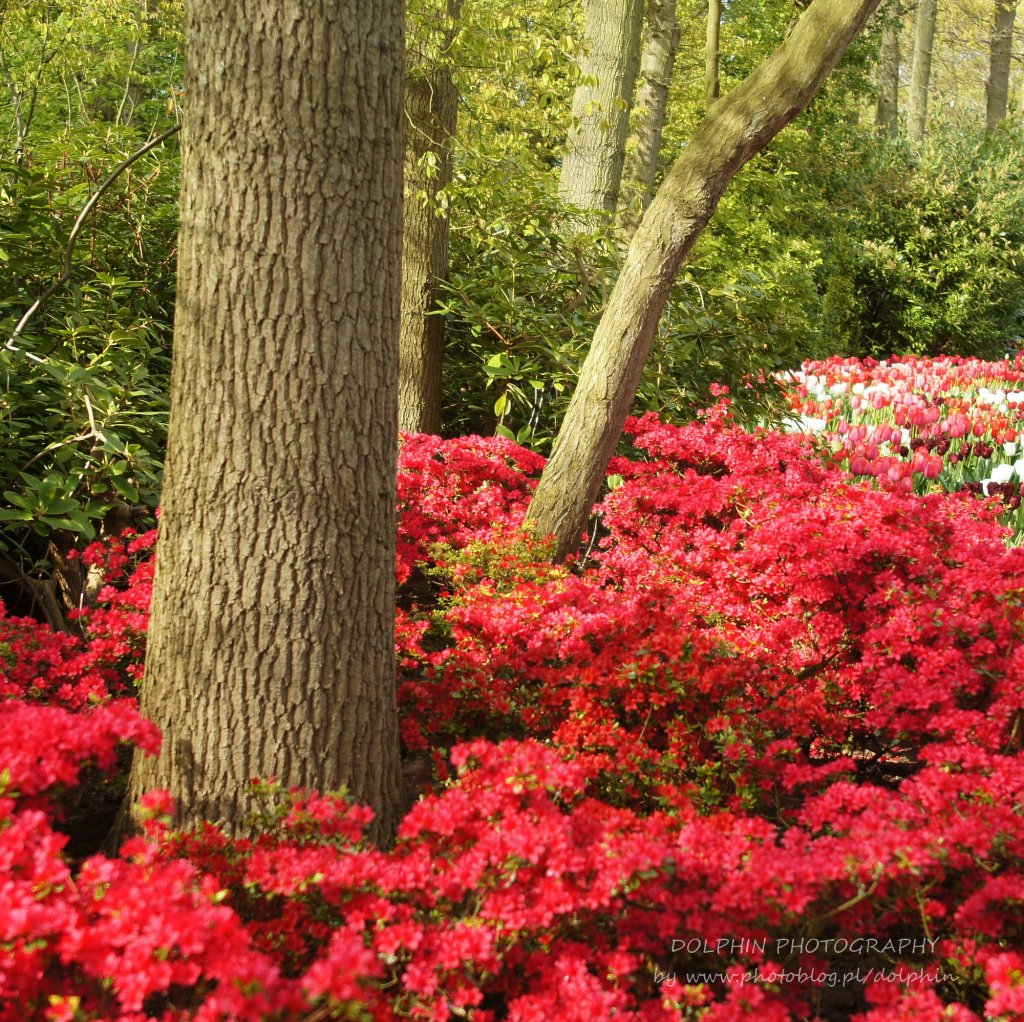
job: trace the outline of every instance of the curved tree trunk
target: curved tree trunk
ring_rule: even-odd
[[[647,0],[639,78],[630,123],[630,136],[626,148],[622,178],[620,212],[625,240],[634,232],[641,216],[653,197],[670,84],[679,36],[679,28],[676,15],[676,0]]]
[[[536,534],[555,537],[555,557],[560,559],[577,549],[610,458],[628,415],[664,304],[683,261],[710,218],[733,175],[806,106],[876,7],[880,0],[815,0],[780,48],[738,87],[717,102],[702,122],[689,146],[670,170],[634,236],[606,310],[600,322],[549,460],[527,513]]]
[[[883,29],[877,71],[877,85],[876,124],[880,131],[894,139],[898,134],[899,126],[899,82],[901,58],[900,37],[900,29],[901,5],[900,0],[889,0],[885,5],[885,23]]]
[[[937,17],[937,0],[919,0],[916,20],[909,101],[908,122],[908,132],[911,138],[919,141],[924,139],[927,125],[929,90],[933,49]]]
[[[714,101],[720,97],[720,31],[722,11],[722,5],[721,0],[708,0],[708,6],[706,32],[705,63],[705,110],[709,110]]]
[[[629,120],[638,66],[643,14],[643,0],[585,0],[585,33],[579,66],[583,81],[575,90],[572,106],[572,119],[559,179],[559,196],[565,204],[587,210],[614,212],[617,206]]]
[[[164,731],[163,752],[156,759],[136,758],[131,793],[164,786],[179,799],[185,824],[208,818],[241,830],[254,805],[248,780],[273,775],[284,784],[333,789],[343,785],[377,811],[380,838],[394,832],[402,804],[393,657],[397,341],[401,230],[403,12],[401,0],[281,4],[273,0],[190,0],[186,17],[186,108],[183,135],[181,227],[169,443],[142,710]]]
[[[436,313],[440,285],[448,276],[449,216],[439,208],[438,197],[452,180],[452,145],[456,132],[458,96],[447,55],[462,0],[447,3],[448,28],[440,54],[431,38],[441,11],[423,25],[411,17],[405,86],[407,129],[404,164],[405,198],[403,221],[401,325],[399,349],[399,428],[404,431],[437,434],[441,426],[444,318]]]
[[[991,133],[1007,115],[1009,83],[1012,55],[1012,41],[1018,0],[995,0],[994,6],[993,29],[990,45],[989,73],[986,83],[986,129]]]

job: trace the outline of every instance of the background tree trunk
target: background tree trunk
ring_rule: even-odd
[[[702,122],[689,146],[670,170],[641,223],[626,254],[624,265],[596,332],[549,460],[536,490],[527,516],[538,536],[555,536],[555,557],[559,560],[577,548],[610,459],[628,415],[663,307],[683,261],[710,218],[733,175],[806,106],[877,6],[880,0],[815,0],[780,48],[738,87],[717,102]]]
[[[928,103],[933,49],[937,17],[937,0],[919,0],[915,30],[908,117],[908,132],[911,138],[919,141],[924,139],[927,126]]]
[[[573,95],[572,117],[559,179],[559,196],[565,204],[587,210],[614,212],[617,206],[629,120],[638,66],[643,14],[643,0],[584,0],[585,28],[579,67],[583,80]]]
[[[720,95],[720,31],[722,11],[721,0],[708,0],[708,7],[706,33],[705,64],[705,110],[709,109],[714,102]]]
[[[676,0],[647,0],[638,86],[630,121],[630,135],[626,148],[621,187],[620,220],[627,240],[635,230],[643,211],[647,208],[653,196],[675,54],[679,37],[679,28],[676,15]]]
[[[404,164],[405,198],[403,220],[401,323],[399,351],[399,429],[411,432],[439,434],[441,426],[444,319],[435,313],[441,284],[448,274],[449,216],[439,208],[439,195],[451,183],[453,161],[452,146],[456,131],[458,96],[447,52],[461,7],[461,0],[453,0],[446,5],[448,23],[440,50],[432,40],[445,8],[425,11],[422,19],[410,15],[405,92],[407,127]]]
[[[207,817],[240,829],[252,807],[249,778],[272,775],[285,784],[331,788],[345,784],[378,812],[378,834],[385,838],[395,829],[402,802],[393,657],[397,341],[401,232],[403,9],[401,0],[281,4],[273,0],[190,0],[186,14],[186,71],[180,243],[169,444],[142,709],[165,734],[162,755],[135,761],[131,793],[166,786],[179,799],[185,824]]]
[[[883,29],[877,71],[877,86],[876,123],[879,129],[891,138],[897,137],[899,129],[899,94],[901,55],[900,34],[902,10],[900,0],[888,0],[884,7],[885,21]]]
[[[1012,55],[1012,41],[1018,0],[994,0],[993,28],[990,45],[989,73],[986,83],[986,129],[991,133],[1007,115],[1009,83]]]

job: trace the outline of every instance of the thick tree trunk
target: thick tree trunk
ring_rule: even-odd
[[[253,808],[249,778],[272,775],[286,786],[347,787],[377,811],[379,838],[394,831],[402,802],[393,659],[396,408],[401,222],[403,7],[401,0],[281,4],[273,0],[190,0],[186,16],[186,113],[183,136],[181,221],[170,426],[158,559],[142,707],[165,734],[161,756],[134,764],[132,794],[163,786],[178,797],[186,824],[207,817],[239,830]]]
[[[527,515],[537,535],[554,535],[556,559],[576,550],[637,389],[662,309],[683,261],[710,218],[733,175],[806,106],[876,7],[880,0],[815,0],[780,48],[748,78],[714,105],[681,157],[673,165],[648,210],[626,254],[625,261],[587,357],[549,461],[543,473]]]
[[[990,45],[989,73],[986,84],[986,129],[991,133],[1007,115],[1009,83],[1012,55],[1012,41],[1018,0],[995,0],[994,6],[993,29]]]
[[[403,220],[401,324],[399,351],[399,429],[411,432],[439,434],[441,425],[444,319],[435,313],[441,285],[448,275],[449,216],[439,208],[438,197],[451,182],[458,99],[447,52],[461,5],[459,0],[447,4],[448,26],[440,52],[432,39],[446,7],[430,12],[429,23],[410,18],[410,42],[407,53],[405,106],[407,125],[404,165],[405,197]]]
[[[884,10],[886,20],[883,29],[877,71],[877,89],[876,124],[880,131],[894,139],[899,133],[899,82],[901,58],[900,35],[901,0],[887,0]]]
[[[720,97],[720,31],[722,11],[721,0],[708,0],[708,6],[706,32],[705,65],[705,111]]]
[[[643,14],[643,0],[584,0],[585,26],[583,49],[579,64],[583,81],[575,90],[572,106],[572,123],[568,133],[559,182],[559,194],[565,204],[587,210],[614,212],[617,206],[629,120],[638,66]]]
[[[622,177],[620,219],[627,239],[635,230],[641,216],[653,197],[670,84],[680,29],[676,17],[676,0],[647,0],[639,76],[635,101],[630,120],[630,136],[627,144]]]
[[[911,138],[919,141],[924,139],[927,125],[929,89],[933,49],[937,17],[937,0],[919,0],[916,21],[909,101],[908,122],[908,132]]]

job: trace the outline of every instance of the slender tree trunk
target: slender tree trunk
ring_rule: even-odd
[[[614,212],[617,206],[629,120],[638,66],[643,14],[643,0],[584,0],[585,26],[583,49],[579,64],[583,81],[575,90],[572,106],[572,118],[559,180],[559,194],[565,204],[587,210]]]
[[[1018,0],[995,0],[994,7],[993,30],[991,37],[989,71],[986,87],[986,129],[991,133],[1007,115],[1009,83],[1012,55],[1012,41]]]
[[[241,830],[254,805],[248,779],[272,775],[285,785],[348,789],[376,810],[380,838],[393,833],[402,802],[394,685],[393,642],[397,351],[401,231],[403,0],[282,4],[274,0],[190,0],[186,14],[186,85],[179,259],[170,424],[158,557],[142,708],[164,731],[163,751],[156,760],[136,759],[131,793],[166,787],[180,800],[185,824],[207,817]]]
[[[405,202],[403,220],[401,320],[399,367],[399,429],[410,432],[439,433],[441,425],[444,319],[436,313],[440,286],[448,274],[449,216],[439,209],[438,198],[451,181],[458,97],[446,51],[452,40],[453,28],[444,33],[444,45],[440,54],[428,39],[437,26],[434,18],[418,32],[419,22],[409,19],[414,33],[407,51],[406,94]],[[453,27],[461,6],[461,0],[447,4],[449,25]]]
[[[722,9],[721,0],[708,0],[705,59],[705,108],[707,111],[720,95],[720,32]]]
[[[630,136],[626,148],[622,179],[620,217],[626,239],[635,231],[640,216],[652,200],[675,55],[679,37],[679,28],[676,15],[676,0],[647,0],[639,78],[635,101],[630,120]]]
[[[876,124],[880,131],[894,139],[899,133],[899,82],[901,59],[900,34],[901,0],[888,0],[884,9],[885,17],[877,70],[877,89]]]
[[[927,122],[930,76],[937,17],[937,0],[919,0],[916,21],[909,102],[908,123],[908,132],[911,138],[919,141],[925,138]]]
[[[733,175],[805,107],[878,5],[879,0],[815,0],[780,48],[738,87],[719,100],[702,122],[690,144],[670,170],[636,232],[581,372],[580,378],[527,515],[537,535],[556,537],[554,556],[559,559],[576,550],[637,389],[663,307],[683,261],[710,218]]]

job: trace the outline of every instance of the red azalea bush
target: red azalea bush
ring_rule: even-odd
[[[32,618],[9,618],[0,601],[0,699],[17,698],[60,705],[75,711],[113,695],[134,697],[135,685],[141,676],[153,573],[152,551],[156,540],[156,530],[136,536],[114,537],[102,543],[94,543],[79,555],[88,566],[101,571],[109,581],[99,592],[97,605],[69,614],[78,634],[67,634],[42,627]]]
[[[22,622],[2,621],[0,864],[0,1019],[553,1019],[847,1019],[875,1022],[1024,1018],[1024,674],[1021,649],[1024,552],[1007,548],[993,508],[965,496],[870,490],[816,457],[807,438],[737,430],[722,404],[694,425],[672,428],[649,416],[628,426],[636,452],[612,463],[617,486],[603,500],[589,557],[565,568],[543,563],[536,544],[516,533],[542,460],[505,440],[405,438],[400,475],[400,698],[407,749],[429,750],[449,782],[416,803],[387,853],[361,842],[368,811],[316,793],[288,792],[262,834],[238,841],[209,826],[190,834],[173,833],[166,799],[154,793],[146,838],[129,841],[119,857],[68,861],[54,823],[84,763],[110,770],[118,740],[154,749],[157,737],[122,694],[140,666],[149,562],[84,616],[80,640]],[[115,549],[116,557],[143,553],[149,539]]]

